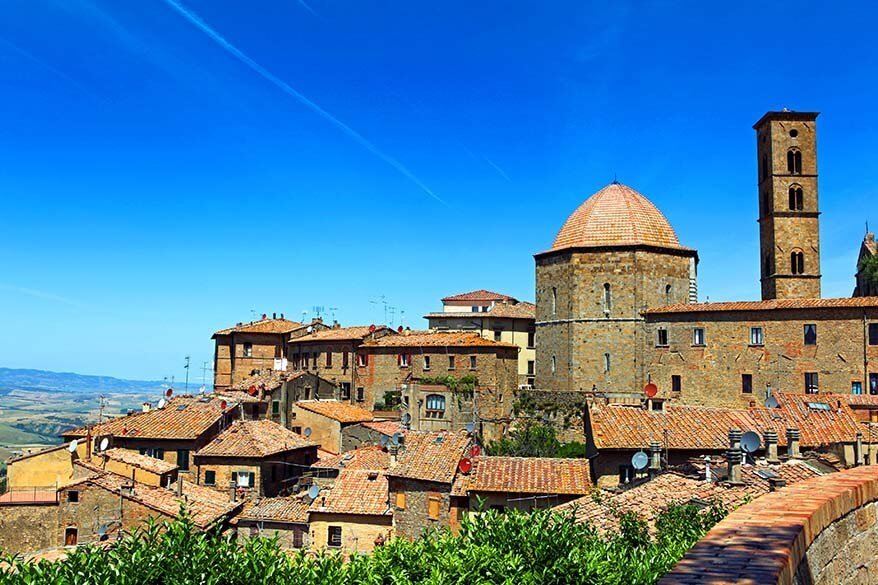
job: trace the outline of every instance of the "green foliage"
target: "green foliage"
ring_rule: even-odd
[[[525,457],[579,458],[586,457],[586,445],[578,442],[562,443],[557,439],[555,429],[551,426],[535,424],[529,424],[523,428],[512,431],[499,440],[487,445],[487,451],[489,455],[495,455]]]
[[[658,518],[656,537],[650,535],[644,521],[631,514],[620,516],[620,533],[600,536],[588,524],[577,524],[572,515],[542,510],[526,513],[512,510],[505,513],[490,511],[465,517],[456,536],[445,530],[432,532],[413,542],[394,538],[370,555],[354,555],[347,559],[336,553],[283,552],[276,539],[254,538],[242,544],[218,532],[198,533],[185,515],[162,530],[155,522],[123,538],[108,551],[94,546],[79,546],[64,561],[28,563],[13,555],[0,559],[0,583],[20,585],[161,585],[244,585],[279,583],[302,585],[368,585],[451,584],[558,585],[570,583],[592,583],[600,585],[649,584],[662,577],[723,513],[718,508],[702,512],[691,506],[672,506]]]
[[[878,286],[878,255],[872,256],[865,259],[860,263],[860,269],[863,273],[866,281],[871,285]]]
[[[468,374],[458,378],[452,375],[429,377],[422,377],[418,380],[423,384],[438,385],[443,385],[453,392],[457,392],[472,393],[477,385],[477,376]]]

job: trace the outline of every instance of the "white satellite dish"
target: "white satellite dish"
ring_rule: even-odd
[[[310,427],[306,427],[303,432],[304,437],[308,438],[312,434],[312,430]]]
[[[779,407],[779,403],[777,399],[773,396],[769,396],[766,400],[764,405],[768,408],[777,408]]]
[[[73,439],[70,443],[68,447],[68,450],[72,453],[76,451],[78,446],[78,441],[77,439]]]
[[[158,403],[157,408],[160,409],[164,408],[166,402],[164,398],[161,398]]]
[[[749,431],[744,433],[741,439],[741,448],[750,455],[759,449],[761,445],[761,440],[759,435],[753,431]]]
[[[475,427],[475,423],[471,422],[467,422],[465,426],[466,430],[469,434],[473,432]]]
[[[306,329],[306,332],[310,334],[311,333],[313,332],[313,326],[309,325]]]
[[[99,450],[100,452],[106,451],[109,445],[109,440],[106,436],[100,441]]]
[[[199,389],[199,393],[200,395],[204,395],[206,392],[206,388],[203,384]]]
[[[401,433],[397,432],[396,431],[391,438],[393,445],[398,446],[402,437]]]
[[[641,470],[647,467],[648,463],[648,456],[644,451],[639,451],[632,456],[631,461],[632,466],[637,470]]]
[[[316,499],[319,496],[320,490],[319,486],[315,484],[312,484],[308,490],[308,497],[312,500]]]

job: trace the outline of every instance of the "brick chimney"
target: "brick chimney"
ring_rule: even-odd
[[[741,449],[741,438],[742,434],[740,429],[730,429],[728,434],[730,447],[726,454],[728,465],[728,482],[733,485],[743,485],[741,472],[741,468],[743,457],[743,453]]]
[[[786,432],[788,447],[788,457],[791,459],[795,459],[800,458],[800,431],[796,428],[787,428]]]
[[[741,429],[731,428],[728,433],[730,448],[741,448],[742,433]]]
[[[397,461],[398,449],[399,449],[398,445],[391,444],[388,445],[388,452],[390,456],[390,466],[392,467],[396,465]]]
[[[658,475],[661,469],[661,444],[655,440],[650,443],[650,451],[651,457],[649,471],[650,478]]]
[[[778,450],[778,436],[776,431],[771,430],[767,430],[763,432],[763,437],[766,447],[766,459],[769,464],[775,464],[779,463]]]
[[[862,432],[856,432],[855,453],[855,465],[860,466],[864,465],[863,438]]]

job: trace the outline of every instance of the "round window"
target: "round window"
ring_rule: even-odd
[[[792,138],[797,138],[798,134],[798,130],[794,129],[793,129],[789,131],[789,136]]]

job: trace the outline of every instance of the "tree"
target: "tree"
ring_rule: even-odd
[[[860,264],[860,268],[867,284],[873,287],[878,287],[878,255],[874,255],[865,259]]]
[[[508,436],[488,445],[487,450],[489,455],[497,455],[521,457],[581,458],[585,456],[586,450],[585,444],[576,442],[562,443],[557,439],[555,430],[552,426],[528,423],[524,428],[511,431]]]

